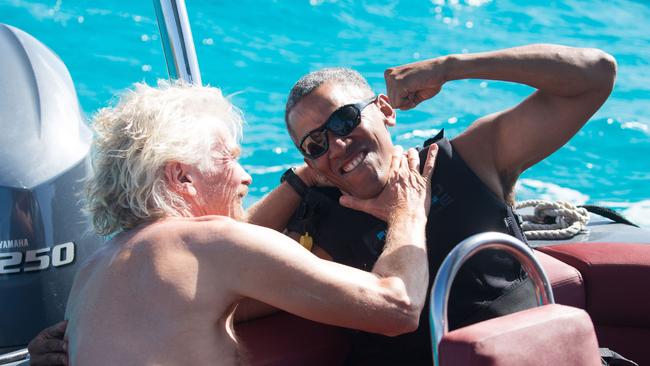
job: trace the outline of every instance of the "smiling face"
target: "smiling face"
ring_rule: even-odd
[[[307,164],[318,171],[341,190],[359,198],[370,198],[378,195],[386,183],[393,147],[387,127],[395,124],[395,113],[388,103],[386,96],[380,95],[378,99],[366,107],[362,112],[360,124],[347,136],[337,136],[328,131],[329,150],[323,155],[315,159],[305,159]],[[353,86],[344,86],[330,81],[320,86],[304,97],[295,105],[287,117],[289,125],[292,130],[293,140],[296,145],[305,134],[323,125],[332,113],[344,105],[359,102],[371,96],[367,92]]]

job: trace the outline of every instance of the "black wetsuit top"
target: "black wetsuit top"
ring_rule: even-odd
[[[432,178],[432,203],[426,228],[428,257],[431,285],[441,263],[454,246],[471,235],[487,231],[497,231],[512,235],[525,242],[512,209],[494,194],[474,173],[454,150],[452,144],[442,136],[442,132],[428,141],[420,152],[421,161],[426,155],[427,146],[434,141],[439,147],[436,165]],[[448,308],[449,326],[450,330],[501,315],[536,306],[533,288],[519,263],[509,255],[495,250],[485,250],[470,258],[458,273],[451,290]],[[385,243],[386,226],[384,222],[364,213],[341,207],[338,202],[341,192],[334,188],[315,188],[308,191],[288,226],[289,230],[303,233],[307,231],[314,239],[315,244],[324,249],[337,262],[366,270],[371,270]],[[429,308],[427,295],[427,303],[421,314],[418,331],[395,337],[389,337],[355,331],[353,338],[353,349],[348,360],[348,365],[432,365],[429,323]]]

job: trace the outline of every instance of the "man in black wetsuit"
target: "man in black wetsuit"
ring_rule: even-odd
[[[521,173],[565,144],[599,108],[611,92],[616,75],[616,63],[610,55],[596,49],[582,49],[550,45],[532,45],[478,54],[451,55],[388,69],[385,74],[388,95],[375,95],[363,77],[350,69],[324,69],[306,75],[295,84],[288,98],[285,116],[288,130],[294,142],[304,156],[308,166],[285,172],[282,186],[292,187],[301,203],[288,226],[289,230],[299,233],[302,241],[314,241],[313,250],[317,255],[370,271],[382,249],[386,226],[384,222],[390,208],[375,211],[372,216],[352,209],[366,208],[364,200],[375,196],[383,189],[392,145],[388,128],[396,123],[395,108],[409,109],[437,94],[447,81],[471,78],[508,81],[526,84],[538,89],[516,107],[480,118],[461,134],[450,141],[441,133],[426,142],[421,155],[431,142],[439,146],[436,169],[432,178],[433,198],[427,226],[428,255],[431,279],[435,276],[440,263],[455,245],[470,235],[486,231],[504,232],[525,241],[513,211],[515,183]],[[450,329],[534,306],[532,287],[521,267],[513,258],[496,251],[484,251],[469,260],[457,276],[451,294],[449,308]],[[395,338],[356,333],[349,364],[396,365],[431,365],[428,314],[423,311],[418,331]],[[337,188],[317,188],[316,177],[324,178]]]

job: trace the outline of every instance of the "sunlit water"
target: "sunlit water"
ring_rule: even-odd
[[[451,53],[476,52],[531,43],[555,43],[585,47],[598,47],[615,56],[619,64],[618,80],[612,96],[575,138],[553,155],[524,174],[518,191],[519,199],[539,197],[609,205],[646,226],[650,226],[650,105],[650,3],[626,0],[602,1],[443,1],[206,1],[191,0],[187,4],[204,83],[221,87],[244,112],[248,123],[245,130],[243,163],[254,178],[247,204],[258,199],[275,186],[282,171],[302,161],[284,130],[283,110],[288,90],[301,74],[326,66],[350,66],[362,72],[378,92],[384,92],[383,71],[386,67]],[[89,115],[110,101],[113,95],[138,80],[152,83],[167,76],[151,1],[40,1],[0,0],[0,21],[21,28],[46,44],[62,58],[70,70],[84,111]],[[457,135],[478,117],[515,105],[533,90],[529,87],[505,83],[466,80],[448,83],[441,94],[412,111],[399,113],[397,126],[393,128],[394,141],[405,146],[417,145],[443,127],[450,136]]]

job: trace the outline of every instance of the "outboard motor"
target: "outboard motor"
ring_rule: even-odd
[[[65,65],[52,51],[27,33],[8,25],[0,24],[0,279],[0,366],[10,361],[5,354],[25,347],[30,340],[44,328],[62,320],[75,273],[83,261],[101,245],[102,238],[92,233],[89,221],[82,212],[80,193],[83,187],[83,181],[91,171],[90,155],[91,132],[84,122],[71,78]]]

